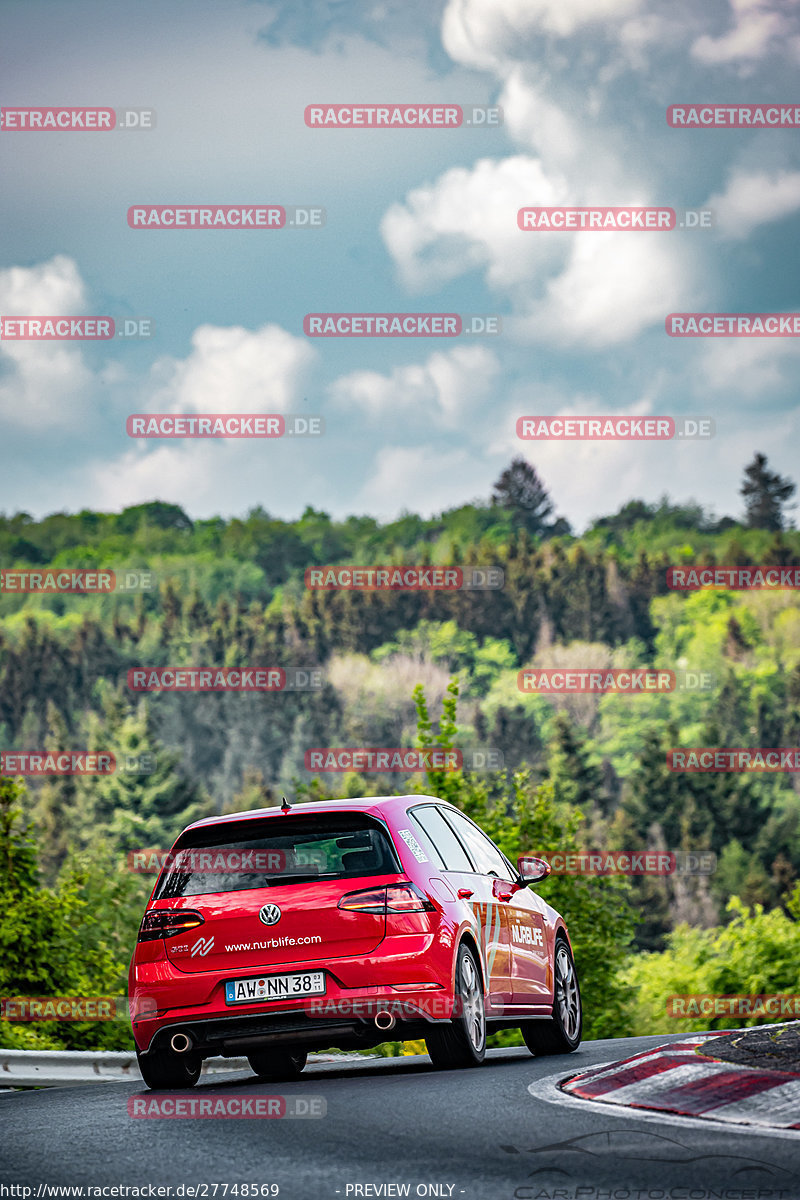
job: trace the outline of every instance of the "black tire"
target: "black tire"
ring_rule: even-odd
[[[428,1053],[435,1067],[442,1069],[453,1069],[479,1066],[484,1060],[486,1049],[486,1030],[485,1005],[482,978],[474,952],[463,942],[459,947],[455,973],[456,989],[456,1004],[455,1015],[449,1022],[433,1026],[425,1038]]]
[[[303,1051],[293,1051],[282,1048],[276,1048],[251,1053],[247,1056],[251,1067],[255,1074],[261,1078],[273,1081],[290,1081],[299,1077],[306,1064],[307,1058],[307,1053]]]
[[[140,1072],[147,1087],[154,1090],[191,1088],[196,1084],[200,1076],[203,1059],[190,1053],[179,1055],[169,1052],[144,1055],[137,1050],[137,1058]]]
[[[557,937],[554,953],[555,996],[552,1017],[546,1020],[533,1020],[521,1023],[520,1029],[527,1048],[535,1055],[552,1055],[570,1053],[580,1045],[582,1030],[582,1008],[579,985],[573,957],[568,944],[563,937]]]

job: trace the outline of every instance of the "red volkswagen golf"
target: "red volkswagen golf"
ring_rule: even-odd
[[[574,1051],[581,1039],[581,999],[565,921],[529,887],[550,873],[544,860],[521,856],[516,869],[479,827],[450,803],[417,795],[306,804],[253,811],[200,821],[180,833],[143,916],[130,971],[129,992],[132,1024],[142,1076],[151,1089],[194,1085],[205,1057],[246,1055],[257,1075],[275,1080],[296,1077],[304,1067],[308,1050],[368,1048],[388,1039],[424,1038],[433,1064],[443,1068],[475,1066],[484,1060],[487,1031],[517,1026],[533,1054],[553,1054]]]

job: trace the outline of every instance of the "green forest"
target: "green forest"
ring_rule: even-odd
[[[792,480],[778,478],[760,453],[742,468],[741,513],[718,518],[695,503],[633,501],[576,535],[553,503],[535,469],[518,458],[501,474],[490,497],[426,519],[409,512],[385,525],[365,515],[338,521],[308,506],[299,519],[285,522],[256,507],[242,518],[193,520],[179,507],[158,501],[111,513],[0,516],[0,567],[21,570],[49,567],[149,573],[150,588],[97,595],[0,593],[0,750],[104,750],[119,764],[113,775],[0,779],[0,996],[122,996],[136,931],[154,877],[130,871],[128,853],[145,847],[168,848],[184,825],[202,816],[327,797],[422,792],[450,799],[481,824],[508,855],[591,849],[653,849],[714,854],[714,873],[634,877],[553,875],[538,887],[568,922],[584,996],[587,1038],[732,1027],[745,1021],[669,1018],[665,998],[681,993],[800,993],[800,775],[788,773],[676,773],[666,763],[670,747],[800,747],[800,602],[795,589],[673,591],[666,581],[670,566],[800,566],[800,534],[791,523]],[[450,591],[313,591],[304,586],[305,569],[326,564],[472,566],[502,570],[502,588]],[[303,763],[309,747],[427,746],[494,749],[493,769],[419,774],[310,774]],[[264,693],[134,693],[126,680],[131,667],[297,668],[318,673],[319,687]],[[709,686],[657,693],[550,695],[520,691],[517,675],[526,667],[650,667],[705,675]],[[7,1047],[131,1048],[122,1002],[118,1019],[107,1022],[0,1022],[0,1044]]]

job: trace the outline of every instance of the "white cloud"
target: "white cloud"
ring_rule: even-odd
[[[566,268],[548,283],[545,297],[531,302],[524,316],[508,322],[509,330],[531,340],[586,345],[592,347],[612,346],[631,339],[645,330],[662,322],[669,311],[679,309],[688,302],[690,290],[688,256],[677,241],[677,233],[614,233],[589,232],[575,235],[572,250]]]
[[[779,171],[772,174],[765,172],[748,172],[741,170],[731,175],[724,192],[712,195],[705,206],[715,211],[718,232],[723,236],[732,239],[744,239],[759,225],[780,219],[796,211],[800,206],[800,171]]]
[[[316,358],[316,352],[307,341],[290,334],[279,326],[270,324],[252,332],[240,327],[199,326],[192,336],[192,352],[183,360],[161,359],[153,367],[153,378],[161,384],[154,398],[153,409],[165,405],[169,411],[224,412],[289,411],[302,396],[302,389],[307,371]]]
[[[454,449],[444,453],[426,444],[412,447],[382,447],[375,456],[372,474],[352,500],[351,510],[368,512],[380,519],[394,518],[403,509],[428,516],[467,502],[471,496],[487,495],[491,471],[484,460],[476,461],[463,449]]]
[[[482,403],[491,403],[493,389],[501,368],[494,353],[482,345],[463,345],[446,352],[433,353],[425,363],[396,367],[387,375],[372,371],[357,371],[338,379],[331,387],[332,398],[343,406],[361,408],[372,417],[400,416],[450,429],[463,428],[467,415]]]
[[[74,342],[18,341],[3,339],[0,343],[0,361],[9,368],[0,382],[0,416],[10,424],[35,429],[70,426],[81,413],[86,411],[87,394],[93,383],[92,374],[83,361],[80,344]],[[62,254],[33,267],[13,267],[0,271],[0,312],[5,316],[74,316],[86,313],[87,301],[84,286],[74,261]]]
[[[0,302],[4,315],[71,315],[83,313],[87,304],[84,285],[74,261],[64,255],[57,255],[51,260],[32,267],[12,267],[0,272]]]
[[[487,284],[496,291],[508,294],[517,313],[506,321],[506,330],[526,340],[556,340],[563,343],[608,347],[630,339],[688,302],[692,276],[690,252],[675,233],[609,233],[593,231],[573,234],[519,231],[516,212],[522,205],[580,204],[582,196],[568,193],[565,180],[549,178],[538,160],[520,155],[504,160],[480,160],[470,172],[461,167],[444,173],[436,183],[410,192],[406,205],[395,204],[384,217],[381,232],[407,286],[420,287],[447,282],[472,269],[484,269]],[[622,197],[624,203],[645,204],[647,199],[628,193]]]
[[[660,44],[662,46],[677,42],[684,36],[684,23],[673,14],[667,16],[655,13],[645,13],[633,17],[622,24],[619,30],[619,42],[631,65],[640,70],[648,63],[647,52],[650,48]]]
[[[404,202],[394,204],[384,216],[380,232],[405,284],[412,289],[432,289],[471,272],[481,271],[489,288],[509,302],[513,313],[504,323],[507,333],[525,340],[596,348],[622,344],[662,321],[667,311],[687,305],[699,282],[697,246],[682,242],[677,233],[562,234],[519,231],[515,219],[522,206],[674,203],[674,198],[651,194],[659,165],[627,151],[617,124],[605,118],[603,91],[595,68],[589,77],[585,69],[593,60],[597,22],[612,28],[620,48],[620,60],[657,43],[660,19],[625,1],[559,3],[543,0],[451,0],[443,18],[443,40],[452,57],[492,71],[504,84],[499,98],[508,135],[532,149],[537,156],[518,154],[503,160],[488,159],[444,172],[438,179],[408,193]],[[544,54],[523,39],[543,31],[569,37],[574,54]]]
[[[583,27],[620,21],[638,10],[641,0],[449,0],[442,22],[442,40],[447,53],[456,61],[473,67],[488,68],[516,58],[524,48],[524,39],[541,34],[568,37]]]
[[[800,348],[794,338],[732,338],[708,339],[701,347],[698,363],[702,378],[706,385],[721,392],[762,399],[772,391],[782,391],[796,376]]]
[[[190,444],[178,443],[154,443],[135,445],[114,459],[94,460],[86,472],[93,507],[103,510],[120,510],[124,507],[157,499],[187,507],[190,512],[207,511],[215,489],[219,498],[221,479],[219,469],[224,450],[223,445],[197,441]]]
[[[512,138],[536,151],[542,158],[550,171],[576,165],[580,160],[585,171],[587,153],[593,156],[591,147],[587,144],[586,131],[563,106],[555,102],[549,89],[543,81],[530,78],[530,74],[520,67],[514,67],[506,75],[499,102],[503,109],[504,124]]]
[[[113,510],[158,499],[183,506],[193,517],[206,517],[216,514],[243,514],[259,502],[269,510],[286,516],[299,514],[308,502],[323,508],[331,501],[326,492],[325,447],[315,444],[326,439],[230,439],[133,442],[123,452],[92,460],[72,485],[77,496],[91,495],[93,508]]]
[[[564,179],[547,177],[539,160],[519,154],[502,160],[481,159],[470,169],[459,167],[444,172],[434,183],[410,190],[404,204],[394,203],[382,218],[381,233],[406,285],[414,289],[437,287],[471,270],[486,268],[487,283],[494,287],[506,287],[528,279],[536,264],[559,257],[557,242],[521,233],[517,226],[517,210],[524,204],[550,205],[568,202]]]
[[[184,359],[163,358],[155,362],[146,388],[145,411],[225,413],[238,412],[286,412],[299,408],[305,376],[316,358],[315,348],[276,325],[267,325],[253,332],[240,327],[203,326],[194,330],[191,353]],[[262,441],[192,441],[186,442],[141,441],[111,460],[96,461],[90,468],[90,487],[96,506],[117,508],[157,498],[182,505],[192,512],[242,511],[266,495],[277,482],[272,470],[266,487],[264,479],[265,450]],[[283,485],[292,480],[292,465],[286,453],[275,459]]]
[[[788,36],[792,27],[786,16],[778,10],[772,0],[730,0],[734,24],[728,32],[718,37],[705,34],[696,39],[691,48],[692,56],[704,64],[713,65],[750,62],[764,58]]]

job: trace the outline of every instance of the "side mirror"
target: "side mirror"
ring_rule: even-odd
[[[551,872],[551,866],[545,859],[528,855],[522,855],[517,858],[517,866],[520,877],[526,884],[539,882],[548,876]]]

